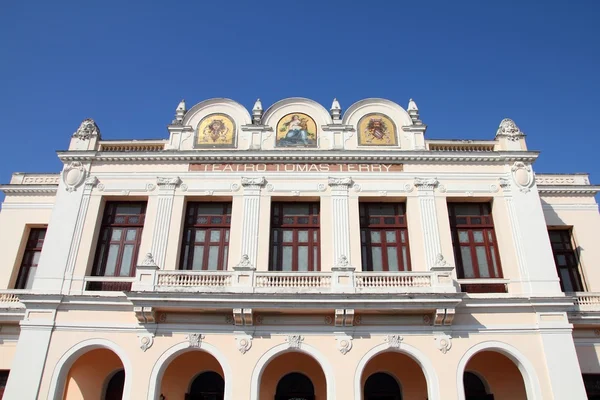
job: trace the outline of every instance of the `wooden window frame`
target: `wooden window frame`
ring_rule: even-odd
[[[121,277],[133,277],[135,276],[140,244],[144,226],[147,203],[144,201],[111,201],[106,203],[104,211],[93,265],[92,276]],[[117,216],[116,212],[117,208],[122,205],[137,205],[141,206],[141,214],[125,214],[125,222],[116,221]],[[129,272],[127,276],[120,275],[122,261],[125,245],[134,245]],[[119,244],[118,254],[115,263],[115,269],[112,275],[105,275],[106,271],[107,261],[110,245]],[[112,235],[113,229],[137,229],[136,239],[128,242],[124,231],[119,240],[112,240]],[[129,222],[132,217],[138,217],[138,222]],[[101,251],[102,245],[106,245],[105,252]]]
[[[492,213],[492,206],[490,202],[452,202],[448,204],[453,247],[458,277],[460,279],[490,279],[503,278],[503,274],[498,245]],[[474,277],[465,277],[461,247],[469,247],[473,266]],[[481,271],[476,251],[477,246],[482,246],[485,248],[488,273],[489,276],[481,276]],[[456,207],[461,205],[479,205],[480,215],[456,215]],[[462,243],[459,240],[459,231],[468,231],[468,243]],[[475,242],[473,231],[483,231],[483,242]],[[495,258],[498,274],[494,270],[494,262],[493,255]],[[459,223],[459,218],[464,218],[466,223]],[[472,219],[481,219],[479,223]],[[492,241],[488,240],[491,233]]]
[[[216,270],[226,270],[227,268],[230,234],[232,202],[188,202],[186,207],[179,270],[193,270],[194,260],[194,249],[196,245],[201,245],[204,247],[202,264],[199,270],[208,271],[209,249],[211,247],[218,246],[217,266]],[[222,205],[222,210],[221,214],[197,214],[202,207],[207,204],[212,205]],[[204,241],[196,242],[197,233],[201,230],[205,231]],[[216,231],[220,232],[218,241],[211,241],[211,233]],[[204,217],[207,217],[207,221],[199,220]],[[216,218],[222,218],[220,222]]]
[[[584,283],[580,268],[580,263],[577,251],[576,252],[577,246],[575,245],[571,227],[553,227],[548,229],[550,242],[557,271],[562,291],[565,291],[564,285],[561,273],[562,268],[568,270],[569,277],[575,293],[578,292],[585,291]],[[567,261],[568,266],[559,266],[558,256],[563,255]],[[561,241],[553,241],[552,236],[549,232],[558,232],[561,236]],[[559,245],[563,245],[564,249],[557,249],[555,245]]]
[[[38,228],[30,228],[26,244],[18,274],[15,286],[16,289],[25,289],[31,272],[31,268],[37,268],[38,264],[33,265],[33,259],[36,253],[40,252],[41,253],[45,239],[47,228],[45,227],[40,227]],[[40,235],[43,231],[44,237],[40,239]]]
[[[307,272],[315,272],[320,271],[320,202],[305,202],[309,207],[309,215],[302,215],[284,216],[283,210],[286,205],[295,204],[299,203],[285,202],[273,202],[271,206],[271,220],[270,243],[269,271],[283,271],[283,246],[292,247],[292,272],[298,272],[298,247],[303,246],[308,246],[308,265]],[[301,242],[298,239],[298,231],[308,231],[308,242]],[[292,230],[292,241],[283,242],[283,230],[287,231]],[[308,218],[308,224],[298,223],[298,218],[304,218]],[[316,267],[314,257],[315,248],[317,253]],[[277,248],[276,255],[273,248]],[[316,232],[316,242],[314,239]]]
[[[411,271],[409,235],[408,230],[406,212],[406,203],[360,202],[359,209],[362,271],[373,271],[373,260],[372,251],[373,247],[380,247],[382,256],[382,272],[400,272]],[[394,215],[377,215],[369,212],[369,206],[378,205],[392,205],[394,208]],[[388,248],[395,248],[398,262],[398,271],[390,271],[389,267],[388,252]],[[395,232],[396,238],[396,243],[388,243],[386,232]],[[372,232],[380,232],[380,243],[372,243]],[[406,266],[404,262],[403,251],[405,248],[406,256]],[[402,242],[402,234],[405,238],[405,242]]]

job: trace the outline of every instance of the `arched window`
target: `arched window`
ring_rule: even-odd
[[[488,394],[485,384],[481,378],[475,374],[471,372],[465,372],[463,376],[463,381],[465,392],[466,400],[493,400],[494,398],[493,394]]]
[[[192,383],[190,389],[190,393],[186,394],[186,400],[223,400],[225,383],[223,378],[216,372],[211,371],[199,374]]]
[[[386,373],[380,372],[372,375],[366,380],[364,388],[364,400],[401,400],[402,398],[400,387],[395,378]]]
[[[107,385],[106,389],[106,393],[104,399],[107,400],[122,400],[123,396],[124,383],[125,379],[125,374],[124,370],[120,370],[114,374],[110,379]]]
[[[314,386],[310,379],[306,376],[300,373],[290,373],[281,378],[277,386],[275,400],[315,400]]]

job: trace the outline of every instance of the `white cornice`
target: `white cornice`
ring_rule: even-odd
[[[58,185],[33,185],[11,184],[6,184],[4,185],[0,185],[0,190],[6,194],[55,194],[57,191]]]
[[[548,186],[544,185],[542,186],[538,186],[538,192],[542,195],[552,196],[571,195],[579,196],[584,195],[594,195],[600,191],[600,185],[562,185]]]
[[[462,163],[466,162],[503,163],[518,161],[529,163],[534,162],[540,153],[520,151],[508,152],[504,151],[496,152],[450,152],[446,153],[440,152],[391,150],[383,151],[355,151],[349,150],[339,151],[309,150],[287,151],[265,150],[263,151],[171,151],[130,153],[132,152],[100,152],[78,151],[58,151],[58,156],[63,162],[76,161],[131,162],[146,162],[150,161],[161,162],[251,162],[351,162],[383,163],[422,162]]]

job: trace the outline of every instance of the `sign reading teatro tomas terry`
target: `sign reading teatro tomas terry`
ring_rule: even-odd
[[[218,164],[193,163],[189,165],[189,171],[210,172],[285,172],[385,172],[399,172],[403,171],[403,164],[337,164],[315,163],[283,163],[279,164],[269,163],[243,164],[232,163]]]

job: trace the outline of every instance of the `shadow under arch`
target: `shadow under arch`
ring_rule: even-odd
[[[263,354],[257,362],[252,373],[250,397],[251,400],[259,400],[260,384],[263,372],[268,364],[274,359],[280,355],[292,352],[303,353],[313,358],[321,367],[325,376],[327,399],[336,399],[334,371],[324,355],[315,348],[303,342],[299,348],[290,348],[288,343],[282,343],[272,348]]]
[[[232,376],[231,369],[224,354],[216,347],[203,341],[199,348],[190,347],[189,342],[187,341],[175,345],[166,350],[158,359],[153,367],[149,382],[148,393],[148,399],[155,400],[159,400],[160,387],[164,373],[171,362],[181,354],[192,351],[203,351],[214,357],[221,366],[224,376],[225,383],[224,400],[232,400]]]
[[[400,348],[390,348],[388,343],[383,343],[374,347],[365,354],[358,363],[355,373],[354,384],[354,400],[363,400],[361,382],[361,378],[364,370],[369,361],[378,355],[387,352],[394,352],[404,354],[413,359],[421,368],[426,380],[428,397],[429,400],[441,400],[439,389],[439,381],[436,372],[432,363],[421,351],[414,347],[403,342]]]
[[[537,375],[533,366],[529,360],[517,349],[509,344],[497,341],[487,341],[475,345],[468,349],[460,360],[457,369],[457,376],[456,381],[458,393],[458,400],[465,400],[465,392],[463,382],[463,375],[470,359],[476,354],[482,351],[495,351],[509,358],[518,368],[522,376],[525,387],[528,400],[542,400],[541,389]]]
[[[121,361],[125,374],[125,379],[123,391],[123,399],[129,399],[130,395],[132,378],[132,367],[131,362],[124,351],[115,343],[106,339],[89,339],[76,344],[64,353],[55,366],[52,376],[51,383],[48,395],[48,399],[59,399],[63,398],[66,381],[69,372],[72,366],[79,357],[92,350],[101,349],[106,349],[111,351],[117,355]]]

